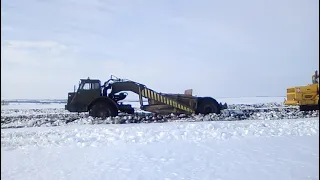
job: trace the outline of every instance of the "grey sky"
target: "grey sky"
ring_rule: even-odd
[[[285,95],[287,87],[311,83],[311,76],[319,66],[319,0],[254,0],[232,1],[202,0],[198,1],[188,0],[157,0],[153,1],[147,0],[89,0],[1,0],[1,97],[6,99],[21,98],[67,98],[67,92],[73,90],[73,85],[78,83],[79,79],[89,77],[106,81],[111,74],[140,82],[155,90],[163,92],[182,92],[186,89],[193,88],[195,95],[202,96],[224,97],[268,95],[277,96]]]

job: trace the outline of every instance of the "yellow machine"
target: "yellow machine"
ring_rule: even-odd
[[[286,105],[300,106],[299,107],[301,111],[304,111],[319,110],[319,78],[318,71],[315,71],[315,73],[312,77],[312,84],[311,84],[304,86],[300,86],[287,88],[287,100],[283,103]]]

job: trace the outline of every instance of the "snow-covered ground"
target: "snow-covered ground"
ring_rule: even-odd
[[[299,180],[319,178],[319,118],[312,118],[303,120],[261,121],[217,122],[177,123],[120,125],[78,125],[63,127],[11,129],[1,130],[1,142],[2,164],[1,175],[2,179],[29,180],[44,179],[48,180],[59,179],[73,180],[98,179],[174,179],[197,179],[201,180],[212,179],[242,179],[246,180],[283,179],[294,179]]]
[[[319,179],[319,117],[269,120],[262,120],[260,115],[258,120],[230,121],[176,122],[143,124],[71,124],[67,126],[15,128],[1,130],[1,148],[2,158],[1,179],[32,180],[44,179],[49,180],[61,179],[72,180],[99,179],[148,180],[152,179],[175,180],[181,179],[190,180],[232,180],[236,179],[243,180],[278,180],[288,179],[292,180]],[[35,115],[49,113],[65,113],[63,107],[43,108],[49,104],[39,104],[35,107],[20,107],[2,110],[2,116],[10,116],[10,113],[31,113]],[[246,99],[239,100],[230,98],[228,104],[253,104],[267,102],[280,102],[273,99]],[[282,117],[288,117],[293,116],[289,114]],[[21,118],[25,116],[15,116]]]
[[[42,109],[59,108],[64,108],[65,106],[65,104],[61,103],[52,103],[48,104],[36,103],[10,103],[9,105],[5,105],[1,106],[2,111],[3,110],[12,109]]]
[[[222,102],[222,103],[226,102],[228,104],[252,104],[269,103],[283,103],[285,99],[285,97],[280,97],[282,96],[276,97],[265,97],[261,96],[263,97],[242,97],[224,98],[216,98],[218,102]]]

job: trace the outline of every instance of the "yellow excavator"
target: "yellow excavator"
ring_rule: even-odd
[[[299,106],[300,111],[308,111],[319,110],[319,78],[318,71],[315,71],[315,73],[312,77],[312,84],[311,84],[304,86],[299,86],[287,88],[287,98],[284,103],[285,105],[294,106]]]

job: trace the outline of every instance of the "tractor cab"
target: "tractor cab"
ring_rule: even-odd
[[[80,79],[79,88],[78,86],[78,91],[81,90],[79,91],[84,90],[96,90],[100,89],[101,85],[101,84],[100,80],[93,79],[89,79],[89,78],[87,79]]]
[[[109,99],[115,103],[119,101],[123,100],[127,97],[128,93],[126,92],[111,93],[106,91],[110,90],[112,91],[114,80],[112,79],[106,82],[101,86],[101,81],[96,79],[91,79],[87,78],[89,79],[80,79],[80,82],[77,90],[74,89],[74,92],[69,92],[68,95],[67,106],[66,104],[65,109],[71,112],[87,112],[90,105],[91,104],[96,100],[104,97]]]
[[[100,80],[92,79],[87,78],[89,79],[80,79],[80,82],[77,91],[71,92],[68,93],[68,97],[67,104],[65,107],[65,109],[71,112],[86,112],[88,104],[92,102],[95,99],[101,96],[101,84]]]

